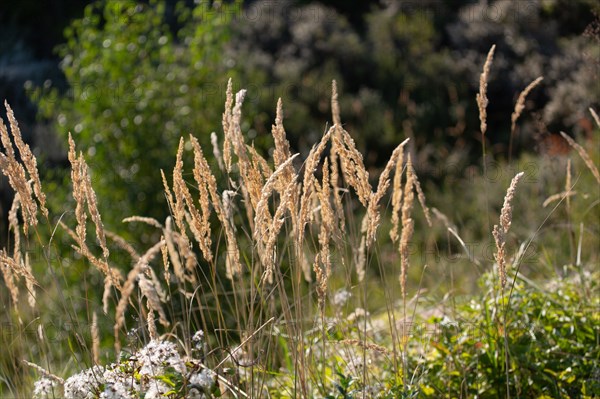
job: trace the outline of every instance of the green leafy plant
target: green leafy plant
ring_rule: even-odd
[[[82,18],[75,20],[65,31],[66,43],[57,49],[69,88],[38,88],[31,96],[38,100],[41,113],[52,120],[61,138],[65,140],[68,132],[85,148],[94,174],[92,178],[100,196],[113,203],[118,203],[126,215],[145,215],[165,219],[164,196],[156,182],[160,180],[160,170],[171,166],[168,155],[175,152],[181,133],[218,128],[221,116],[218,107],[222,104],[226,78],[233,73],[222,54],[222,48],[229,38],[231,19],[239,8],[239,3],[215,5],[200,4],[190,10],[178,8],[175,29],[167,24],[164,2],[156,0],[145,4],[129,0],[121,1],[105,0],[88,5]],[[110,225],[120,225],[120,217],[108,211],[106,217]],[[204,146],[211,145],[209,132],[199,137]],[[64,200],[64,193],[54,193],[58,205]]]

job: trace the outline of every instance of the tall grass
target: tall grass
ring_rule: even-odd
[[[27,377],[17,382],[17,376],[33,371],[39,376],[33,391],[37,397],[344,397],[411,397],[430,393],[434,384],[427,382],[427,354],[441,349],[438,343],[417,338],[423,287],[409,287],[409,271],[415,267],[422,280],[429,267],[414,260],[415,227],[426,231],[435,224],[405,141],[397,146],[374,186],[351,135],[343,128],[334,81],[332,89],[332,125],[302,161],[290,148],[284,126],[284,107],[280,99],[272,132],[274,146],[270,160],[245,141],[241,126],[245,90],[234,94],[229,81],[222,123],[223,137],[212,136],[214,164],[210,164],[196,138],[181,139],[172,172],[161,171],[170,217],[162,221],[134,215],[123,222],[143,224],[155,232],[156,243],[142,251],[106,229],[102,222],[88,164],[71,136],[69,142],[74,213],[49,217],[35,159],[21,138],[16,119],[7,105],[12,135],[2,123],[0,132],[5,153],[0,154],[0,165],[16,193],[9,223],[14,236],[12,251],[0,251],[3,276],[20,330],[32,322],[39,327],[34,338],[26,337],[16,343],[35,345],[27,350],[2,355],[14,357],[13,364],[4,363],[3,395],[29,395],[33,385]],[[500,298],[490,312],[503,312],[502,361],[494,353],[495,333],[489,332],[487,354],[497,371],[505,375],[503,395],[509,397],[515,383],[509,374],[516,369],[510,358],[510,294],[505,296],[506,283],[518,281],[518,270],[508,271],[507,264],[519,265],[519,255],[511,256],[507,248],[517,182],[524,176],[520,172],[511,182],[500,213],[500,223],[494,227]],[[94,293],[86,299],[60,296],[69,280],[56,235],[69,235],[74,253],[94,268],[82,271],[81,282],[92,278]],[[57,297],[74,331],[66,342],[70,361],[57,356],[42,319],[49,300]],[[22,239],[43,249],[44,259],[36,268],[44,267],[52,278],[39,282],[20,243]],[[483,151],[485,157],[485,87],[493,52],[492,48],[482,75],[482,91],[477,99],[482,113],[481,127]],[[24,280],[31,310],[23,310],[20,278]],[[467,247],[446,218],[447,229]],[[583,161],[597,176],[590,156]],[[422,210],[422,217],[414,209],[415,195]],[[41,213],[47,233],[39,232]],[[379,230],[385,224],[391,241]],[[496,316],[487,319],[490,332]],[[384,306],[374,309],[374,301],[383,301]],[[15,141],[20,157],[16,156],[11,142]]]

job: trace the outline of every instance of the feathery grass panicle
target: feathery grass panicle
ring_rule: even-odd
[[[163,265],[163,276],[167,286],[170,286],[171,275],[170,272],[170,265],[167,244],[164,235],[162,235],[160,240],[163,241],[163,246],[162,244],[161,250]]]
[[[268,200],[271,196],[274,190],[278,177],[286,171],[286,167],[292,163],[293,161],[299,154],[295,154],[291,156],[276,169],[263,186],[261,190],[261,194],[256,209],[255,224],[258,228],[255,232],[255,239],[258,238],[259,227],[269,220],[264,218],[269,215],[263,211],[268,210]]]
[[[37,205],[33,198],[33,195],[30,184],[26,176],[25,168],[16,160],[13,146],[7,128],[1,118],[0,120],[0,138],[5,150],[6,154],[0,152],[0,169],[5,176],[9,179],[9,183],[15,192],[19,194],[21,203],[21,211],[24,219],[23,230],[26,237],[28,233],[28,226],[37,226]],[[14,135],[18,128],[11,125]],[[13,116],[11,124],[16,123]]]
[[[205,260],[211,261],[213,257],[211,249],[211,237],[210,220],[211,208],[210,204],[211,200],[206,181],[209,179],[215,180],[204,157],[200,146],[196,138],[190,135],[190,139],[194,153],[194,164],[193,175],[196,182],[199,195],[200,212],[196,209],[186,184],[185,198],[188,204],[188,208],[193,219],[193,223],[202,242],[200,243],[203,254],[206,250]]]
[[[237,163],[239,174],[239,188],[242,194],[244,202],[252,206],[244,206],[247,219],[250,225],[250,230],[254,231],[255,227],[253,223],[254,219],[254,212],[260,195],[261,185],[257,185],[251,178],[250,171],[252,167],[248,154],[241,129],[242,105],[246,94],[246,90],[241,90],[235,94],[235,101],[231,115],[231,119],[226,137],[228,137],[233,151],[237,157]],[[228,172],[232,171],[228,167]]]
[[[8,177],[9,183],[15,192],[18,193],[21,199],[21,212],[24,220],[23,229],[24,235],[27,236],[29,226],[36,226],[38,222],[36,217],[37,211],[37,206],[32,197],[31,187],[26,179],[25,172],[21,164],[19,164],[16,160],[12,160],[4,154],[0,153],[0,169],[5,176]]]
[[[106,241],[103,224],[97,206],[97,198],[91,184],[91,179],[88,167],[81,152],[77,157],[75,143],[69,132],[69,148],[68,157],[72,166],[71,175],[73,186],[73,196],[76,202],[76,211],[75,211],[77,223],[76,231],[77,235],[77,241],[81,249],[85,248],[87,214],[85,210],[86,202],[88,211],[95,226],[97,240],[102,250],[105,259],[109,257],[109,252]]]
[[[0,249],[0,270],[2,274],[5,284],[10,294],[14,309],[17,311],[17,307],[19,302],[19,290],[17,286],[15,273],[14,275],[12,265],[16,263],[13,258],[10,258],[6,252],[2,249]]]
[[[39,286],[38,282],[33,275],[30,268],[23,262],[18,263],[12,258],[3,250],[0,250],[0,261],[10,266],[15,275],[22,277],[32,286]]]
[[[292,236],[295,234],[297,225],[298,211],[299,186],[295,185],[293,190],[289,192],[291,182],[297,180],[298,174],[292,162],[286,168],[284,172],[278,180],[276,188],[282,198],[285,196],[288,199],[285,201],[289,210],[293,226],[290,232]],[[284,117],[282,100],[279,98],[277,104],[275,123],[272,127],[272,134],[274,141],[274,147],[273,158],[276,169],[279,166],[291,157],[290,145],[283,124]]]
[[[321,222],[320,232],[318,237],[320,248],[320,252],[316,255],[313,267],[316,275],[317,287],[317,292],[319,307],[323,313],[327,293],[328,283],[331,273],[331,257],[329,245],[334,223],[333,211],[331,207],[330,198],[330,194],[329,167],[327,157],[323,164],[323,173],[322,182],[318,190],[318,195],[320,204]]]
[[[207,160],[204,156],[202,149],[198,141],[194,136],[190,135],[190,139],[194,155],[194,168],[193,173],[195,181],[199,189],[202,190],[201,195],[202,206],[207,208],[211,203],[217,214],[223,214],[223,209],[220,197],[217,191],[217,184],[216,179],[211,170]]]
[[[480,87],[479,92],[476,97],[477,102],[479,111],[480,125],[480,129],[483,136],[484,136],[487,130],[487,107],[488,103],[487,90],[489,76],[491,64],[493,59],[494,53],[496,47],[494,44],[489,51],[484,65],[483,70],[480,76]]]
[[[85,192],[85,183],[83,173],[82,157],[78,157],[76,151],[75,143],[70,133],[68,139],[69,145],[68,158],[71,164],[71,179],[73,187],[73,197],[76,203],[75,215],[77,221],[77,225],[75,230],[78,244],[82,249],[85,245],[86,237],[86,229],[87,215],[85,211],[85,203],[86,199]]]
[[[246,90],[241,90],[235,94],[235,102],[232,111],[231,125],[229,127],[229,136],[232,143],[234,152],[238,158],[238,164],[240,168],[240,174],[244,176],[243,169],[249,167],[250,163],[247,153],[245,142],[241,129],[242,107],[246,94]]]
[[[525,102],[526,98],[529,94],[536,86],[540,84],[543,79],[544,78],[540,76],[529,84],[520,94],[515,104],[514,110],[511,116],[511,136],[516,130],[516,123],[518,119],[521,115],[525,107]]]
[[[404,147],[409,140],[410,139],[406,139],[394,149],[386,166],[380,175],[377,190],[376,192],[371,193],[371,197],[368,205],[367,214],[367,219],[366,244],[369,249],[374,242],[376,237],[376,232],[380,222],[380,218],[379,203],[387,191],[390,185],[390,175],[395,167],[398,160],[401,156],[400,153],[404,152]]]
[[[189,240],[178,232],[173,231],[173,236],[177,244],[178,252],[182,257],[184,261],[185,270],[186,274],[186,280],[193,284],[196,283],[196,278],[195,269],[198,264],[198,261]]]
[[[129,301],[135,287],[135,283],[142,274],[144,268],[149,267],[149,264],[161,249],[164,244],[164,241],[159,241],[146,251],[140,258],[133,268],[129,272],[126,280],[121,290],[121,295],[115,311],[115,322],[114,326],[115,348],[117,353],[120,353],[119,331],[125,322],[125,312],[129,304]],[[146,287],[146,293],[149,293],[148,287]]]
[[[543,77],[539,77],[533,81],[520,93],[518,98],[515,104],[514,110],[511,116],[511,128],[508,151],[509,163],[511,159],[513,150],[513,141],[516,134],[516,124],[518,119],[521,115],[525,107],[525,102],[528,95],[543,79]]]
[[[320,186],[319,195],[320,208],[321,218],[321,223],[327,227],[330,233],[333,229],[334,221],[333,209],[332,209],[330,200],[331,198],[331,193],[330,174],[328,160],[329,159],[325,158],[323,163],[322,170],[322,181]]]
[[[198,245],[205,260],[209,263],[213,261],[213,256],[211,248],[212,242],[210,235],[210,224],[206,227],[203,223],[201,214],[195,207],[194,210],[189,212],[185,212],[186,221]]]
[[[155,227],[159,229],[163,229],[164,227],[159,221],[154,218],[150,217],[146,217],[140,216],[134,215],[136,216],[131,216],[123,219],[121,223],[143,223],[153,227]]]
[[[22,360],[23,363],[39,372],[45,377],[55,381],[62,385],[64,385],[65,381],[64,379],[60,377],[53,374],[47,370],[36,364],[29,362],[25,360]]]
[[[521,178],[524,174],[524,172],[519,172],[513,179],[508,189],[505,197],[503,206],[501,210],[500,220],[500,224],[506,233],[509,229],[512,222],[512,202],[516,190],[516,186]]]
[[[291,157],[290,147],[283,124],[283,108],[281,98],[278,98],[275,123],[272,127],[272,134],[274,141],[274,147],[273,156],[275,168],[279,167],[284,162]],[[278,179],[278,183],[276,188],[279,193],[283,196],[291,181],[294,177],[296,173],[294,166],[291,163],[286,169],[282,176]],[[290,211],[294,220],[296,218],[297,214],[294,201],[289,201],[289,205],[291,205]]]
[[[247,146],[246,148],[249,154],[250,164],[245,178],[244,185],[246,187],[251,199],[251,204],[254,208],[255,212],[260,199],[262,188],[266,180],[268,180],[273,172],[265,159],[257,152],[255,148],[251,146]]]
[[[138,276],[138,285],[143,296],[147,299],[146,303],[148,308],[151,312],[156,311],[159,315],[159,321],[162,325],[166,327],[170,325],[170,322],[166,319],[166,314],[161,304],[161,295],[159,295],[160,286],[157,286],[155,282],[145,277],[143,273]],[[160,246],[159,251],[162,247],[163,243],[159,242]],[[144,268],[151,270],[149,266]]]
[[[191,196],[191,194],[183,177],[183,153],[184,141],[181,137],[178,150],[176,165],[173,171],[173,191],[175,195],[175,204],[174,217],[180,234],[185,242],[190,243],[185,231],[186,227],[185,221],[190,221],[188,224],[201,251],[203,256],[208,262],[212,262],[213,258],[213,254],[211,248],[210,226],[208,210],[203,214],[197,209]],[[192,270],[195,265],[191,264],[187,264],[185,269]],[[186,205],[189,212],[189,214],[185,211]]]
[[[399,242],[400,236],[400,228],[403,192],[402,181],[402,176],[404,168],[404,151],[401,151],[398,156],[398,160],[396,162],[392,187],[392,199],[391,203],[392,207],[392,212],[391,219],[392,227],[390,230],[390,237],[393,243]]]
[[[300,198],[300,205],[296,237],[296,245],[300,255],[302,248],[304,236],[304,231],[305,227],[308,222],[311,210],[309,206],[310,204],[312,195],[314,191],[315,181],[314,173],[320,161],[320,157],[331,137],[334,127],[331,127],[328,131],[321,139],[318,145],[312,148],[305,162],[305,167],[303,181],[302,194]]]
[[[92,321],[90,329],[91,330],[92,346],[92,360],[94,365],[100,365],[100,358],[99,354],[100,350],[100,335],[98,326],[98,322],[97,313],[93,310],[92,317]]]
[[[341,193],[342,190],[339,186],[339,166],[336,153],[332,150],[330,154],[330,176],[333,197],[333,201],[336,217],[338,221],[338,229],[340,233],[339,236],[341,236],[341,232],[345,232],[345,216]]]
[[[271,225],[269,229],[269,234],[264,249],[265,273],[265,277],[264,277],[268,284],[273,284],[273,274],[276,256],[275,247],[278,235],[285,221],[285,212],[291,209],[290,203],[297,195],[299,186],[295,179],[292,179],[285,190],[273,217]]]
[[[10,161],[15,160],[15,154],[13,145],[9,135],[7,126],[4,124],[4,120],[0,117],[0,140],[4,148],[5,155]]]
[[[339,177],[340,179],[338,156],[338,151],[336,147],[336,141],[332,141],[332,149],[330,153],[330,161],[331,177],[330,175],[333,197],[334,201],[333,202],[337,219],[339,224],[339,232],[345,232],[345,217],[341,194],[340,195]],[[337,83],[334,79],[332,82],[332,89],[331,106],[333,125],[336,127],[332,134],[335,136],[339,136],[339,131],[342,127],[338,98]]]
[[[551,195],[545,199],[542,205],[543,208],[545,208],[552,203],[559,200],[565,199],[566,205],[568,207],[569,207],[570,197],[577,195],[577,191],[573,190],[567,190],[569,191],[565,191]]]
[[[161,168],[161,175],[165,197],[167,201],[167,205],[172,214],[174,213],[175,205],[173,195],[167,181],[164,171]]]
[[[187,279],[184,268],[181,263],[178,253],[175,246],[175,233],[172,228],[172,217],[167,217],[163,233],[165,240],[165,242],[175,275],[178,281],[182,283],[186,281]]]
[[[584,148],[574,141],[570,136],[563,132],[559,132],[562,136],[568,143],[572,147],[576,150],[588,168],[592,173],[599,185],[600,183],[600,173],[598,169],[594,164],[591,158]]]
[[[417,193],[417,197],[420,205],[422,209],[427,223],[430,228],[432,224],[429,208],[426,204],[426,199],[415,170],[411,164],[412,172],[414,179],[414,186]]]
[[[16,145],[18,149],[23,163],[33,182],[33,187],[35,195],[38,200],[42,214],[47,218],[48,216],[48,211],[46,207],[46,196],[42,189],[41,183],[37,166],[37,162],[36,158],[31,151],[29,146],[23,141],[18,123],[10,106],[6,100],[5,102],[5,107],[7,111],[7,115],[11,127],[11,131]]]
[[[359,282],[363,281],[366,271],[366,255],[367,245],[367,232],[370,221],[369,213],[367,212],[363,217],[360,225],[361,241],[358,248],[356,249],[354,254],[356,262],[356,266],[355,268],[357,276]]]
[[[340,134],[333,136],[333,140],[336,144],[335,150],[338,151],[338,155],[340,159],[343,175],[349,185],[353,187],[362,205],[367,209],[372,190],[369,180],[369,175],[364,165],[362,155],[357,149],[354,141],[350,135],[346,130],[341,129]]]
[[[195,181],[200,191],[201,202],[204,210],[208,211],[209,204],[211,204],[225,232],[225,236],[227,245],[226,266],[226,277],[230,279],[241,273],[242,269],[240,261],[239,250],[232,225],[231,218],[226,210],[222,200],[218,193],[216,179],[212,173],[198,141],[195,137],[190,136],[191,141],[194,154],[194,168],[193,172]]]
[[[214,157],[217,162],[219,169],[223,172],[225,172],[225,168],[223,159],[222,154],[219,148],[218,138],[215,132],[211,132],[211,142],[213,154]]]
[[[341,127],[340,109],[339,106],[338,95],[337,82],[336,80],[332,80],[332,87],[331,106],[333,122],[333,124],[338,126]]]
[[[96,234],[97,240],[103,252],[103,255],[105,259],[109,257],[109,250],[106,244],[106,241],[103,223],[97,206],[97,198],[95,192],[92,187],[89,169],[82,158],[82,165],[85,165],[85,174],[84,178],[86,199],[89,213],[96,229]]]
[[[183,158],[184,140],[181,136],[176,157],[176,163],[173,172],[173,187],[174,201],[172,210],[174,219],[180,234],[189,242],[186,232],[185,221],[185,196],[184,191],[186,188],[185,182],[183,178]]]
[[[267,161],[256,149],[253,145],[247,145],[246,148],[250,156],[252,167],[256,172],[256,173],[260,175],[261,183],[265,180],[269,178],[273,172],[273,169],[269,165]]]
[[[364,233],[361,237],[361,241],[358,248],[356,252],[355,261],[355,269],[357,276],[358,282],[362,282],[364,279],[366,271],[366,237]]]
[[[275,167],[278,167],[284,162],[291,156],[289,143],[287,139],[285,130],[283,124],[283,107],[281,98],[279,98],[277,103],[275,124],[272,127],[272,135],[274,139],[274,147],[273,158],[275,162]]]
[[[225,108],[222,119],[222,126],[224,134],[223,151],[223,159],[227,172],[231,172],[232,164],[232,139],[231,135],[232,113],[233,99],[232,82],[231,77],[228,81],[226,92],[226,97]]]
[[[17,213],[20,207],[20,198],[18,193],[15,193],[11,207],[8,214],[9,230],[12,230],[14,239],[13,246],[13,258],[18,264],[21,258],[20,231],[18,217]]]
[[[401,274],[400,279],[402,295],[405,300],[406,297],[406,289],[407,273],[409,265],[409,244],[414,232],[414,222],[410,215],[413,206],[414,196],[414,192],[413,190],[415,178],[410,154],[408,153],[406,169],[406,181],[403,195],[404,199],[401,214],[402,215],[401,219],[402,229],[400,239],[399,250],[401,258]]]
[[[499,225],[495,225],[493,229],[493,235],[495,240],[497,251],[495,258],[497,262],[501,286],[504,290],[507,281],[506,270],[506,254],[505,250],[506,240],[506,236],[512,223],[512,201],[514,197],[517,185],[520,179],[524,174],[523,172],[519,172],[512,180],[505,197],[499,220]]]
[[[23,266],[25,271],[26,275],[31,276],[31,278],[25,278],[26,287],[28,295],[28,303],[31,308],[35,310],[36,302],[36,294],[35,285],[39,285],[34,277],[30,262],[29,254],[27,251],[25,254]]]
[[[154,311],[151,309],[149,304],[147,304],[147,306],[150,310],[148,312],[146,326],[147,324],[148,336],[149,334],[151,340],[155,341],[159,339],[159,336],[156,328],[156,324],[155,320]]]
[[[35,308],[35,286],[40,286],[33,275],[29,262],[29,258],[26,254],[25,261],[16,262],[4,249],[0,249],[0,266],[7,288],[9,289],[15,310],[17,310],[17,306],[19,301],[19,290],[17,286],[17,278],[22,277],[25,281],[26,287],[28,291],[28,300],[31,307]]]
[[[268,253],[264,253],[264,249],[269,241],[271,236],[279,232],[270,231],[270,227],[274,224],[269,211],[268,201],[272,194],[279,177],[286,172],[287,166],[291,164],[298,154],[295,154],[282,163],[277,169],[269,178],[262,188],[261,196],[256,208],[254,224],[255,228],[253,235],[255,242],[259,245],[261,257],[264,265],[271,265],[272,261],[265,258],[270,258],[272,254]],[[286,202],[285,206],[287,210],[288,205]]]

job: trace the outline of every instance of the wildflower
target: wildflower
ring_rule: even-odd
[[[352,296],[350,292],[344,289],[339,289],[334,295],[333,300],[333,304],[336,306],[343,306],[351,297]]]
[[[106,369],[103,376],[105,381],[104,390],[100,395],[101,399],[127,399],[135,397],[134,393],[139,391],[140,387],[139,383],[136,379],[131,377],[128,373],[124,372],[122,368],[112,365]]]
[[[149,389],[145,392],[144,399],[157,399],[166,397],[166,395],[171,389],[170,387],[161,381],[155,380],[151,381]]]
[[[200,349],[204,341],[204,332],[201,330],[199,330],[193,335],[192,340],[194,343],[196,348],[199,349]]]
[[[95,366],[91,368],[70,377],[65,381],[64,388],[64,392],[65,398],[90,399],[96,398],[99,386],[105,383],[104,376],[104,368],[100,366]]]
[[[192,375],[189,380],[191,386],[200,389],[204,392],[211,392],[214,385],[215,384],[213,371],[209,369],[204,369],[198,373]]]
[[[105,385],[104,390],[99,396],[100,399],[125,399],[134,398],[131,392],[131,388],[124,382],[119,381],[117,382],[107,382]],[[131,376],[128,380],[132,380]]]
[[[186,367],[178,352],[175,344],[170,342],[164,341],[153,340],[145,347],[138,352],[138,358],[142,366],[138,372],[142,375],[154,376],[162,374],[165,367],[169,367],[182,374],[185,373]]]

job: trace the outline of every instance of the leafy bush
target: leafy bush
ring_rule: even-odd
[[[510,299],[503,303],[497,297],[495,275],[486,275],[481,281],[484,294],[459,307],[456,314],[433,318],[428,321],[438,328],[424,355],[421,387],[433,397],[477,396],[483,398],[507,397],[507,385],[510,389],[510,397],[594,397],[600,394],[598,375],[600,368],[600,349],[596,343],[600,333],[600,321],[598,313],[599,297],[593,292],[598,292],[598,275],[571,269],[568,278],[556,277],[553,282],[541,286],[526,278],[518,276]],[[508,373],[510,378],[507,384],[504,356],[507,347],[510,360]],[[505,349],[503,335],[507,331],[508,343]],[[504,311],[508,314],[506,323],[501,319]]]
[[[229,22],[239,4],[224,4],[217,10],[203,2],[191,10],[179,9],[179,28],[174,33],[165,20],[165,4],[161,0],[144,4],[133,1],[108,0],[87,6],[83,18],[76,20],[66,30],[66,43],[59,48],[62,69],[70,86],[65,93],[56,88],[39,90],[32,95],[38,99],[42,113],[56,121],[56,130],[64,140],[69,131],[86,150],[93,168],[93,179],[100,195],[112,204],[118,203],[124,214],[140,214],[164,218],[164,197],[156,183],[160,178],[160,170],[170,166],[167,155],[175,152],[179,135],[185,132],[208,132],[198,137],[204,145],[210,145],[209,131],[218,127],[221,116],[217,104],[222,104],[222,92],[226,84],[225,70],[229,76],[228,60],[222,56],[222,47],[228,39],[230,30]],[[115,226],[121,221],[112,212],[107,214],[109,224]]]

